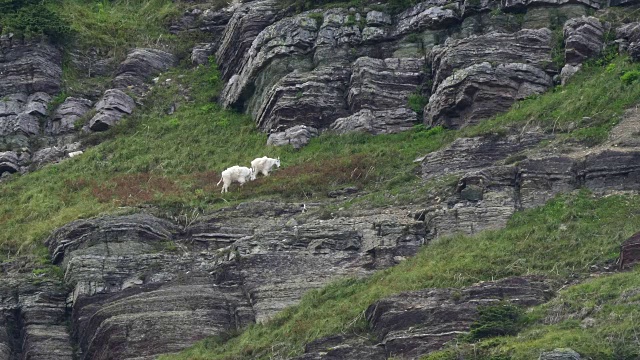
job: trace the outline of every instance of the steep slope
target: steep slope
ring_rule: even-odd
[[[0,241],[2,252],[0,355],[7,358],[112,359],[145,358],[176,352],[210,336],[217,336],[175,357],[198,358],[416,358],[456,342],[476,341],[476,323],[495,308],[516,320],[521,308],[548,302],[562,282],[581,282],[590,272],[612,271],[618,244],[637,230],[638,151],[636,103],[640,92],[636,59],[638,31],[634,7],[616,9],[597,2],[557,3],[435,2],[343,5],[326,3],[324,9],[265,1],[225,4],[182,4],[162,1],[89,4],[72,0],[45,4],[74,30],[56,44],[2,19],[3,28],[18,33],[3,35],[5,79],[2,95],[0,173]],[[572,346],[583,356],[635,357],[631,323],[612,328],[610,322],[597,320],[589,331],[571,328],[584,342],[535,340],[536,331],[556,332],[536,318],[511,331],[487,330],[492,335],[521,333],[533,340],[517,349],[506,338],[482,343],[488,356],[535,356],[553,346]],[[221,170],[266,154],[283,159],[283,168],[222,196],[214,185]],[[594,334],[620,337],[621,342],[600,341],[601,354],[586,344]],[[18,13],[33,11],[30,4],[16,3]],[[635,283],[619,274],[630,292]],[[80,148],[84,153],[69,160],[67,156]],[[447,349],[440,356],[458,356]]]

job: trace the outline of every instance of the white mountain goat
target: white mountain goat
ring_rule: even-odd
[[[69,152],[68,155],[70,158],[83,154],[83,151],[76,151],[72,152]]]
[[[256,176],[261,172],[264,176],[268,176],[273,167],[275,166],[279,168],[280,166],[280,161],[279,156],[277,159],[269,158],[266,155],[261,158],[257,158],[252,161],[251,166]]]
[[[251,169],[247,167],[242,167],[237,165],[228,168],[221,173],[221,180],[215,185],[218,186],[222,182],[224,182],[223,187],[221,193],[228,192],[228,188],[233,181],[240,183],[241,187],[247,180],[255,180],[255,172]]]

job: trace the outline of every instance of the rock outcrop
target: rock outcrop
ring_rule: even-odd
[[[311,138],[319,136],[319,132],[317,128],[304,125],[297,125],[280,132],[275,132],[270,134],[267,141],[267,145],[279,146],[292,145],[296,150],[308,144]]]
[[[124,116],[132,113],[135,106],[133,99],[122,91],[117,89],[111,89],[106,91],[101,99],[95,106],[96,113],[90,120],[88,125],[91,130],[96,131],[102,131],[106,130],[115,124]]]
[[[553,85],[553,78],[535,66],[519,63],[511,63],[494,66],[487,62],[473,65],[457,72],[447,78],[437,87],[424,111],[426,124],[430,126],[442,125],[447,128],[457,129],[469,125],[474,125],[499,113],[507,111],[513,103],[529,96],[543,93]]]
[[[493,33],[477,36],[472,36],[459,40],[448,40],[444,45],[435,47],[431,53],[434,89],[447,78],[454,74],[456,70],[464,69],[474,65],[486,62],[493,64],[509,64],[514,63],[530,65],[542,70],[552,70],[551,63],[552,34],[550,30],[544,29],[526,29],[513,33]]]
[[[21,41],[13,39],[11,35],[3,35],[0,39],[0,73],[2,77],[0,84],[0,97],[18,93],[29,95],[40,92],[53,95],[60,91],[62,73],[62,56],[59,50],[52,45],[45,42],[35,43]]]
[[[604,35],[605,29],[602,23],[596,17],[582,17],[568,20],[565,24],[563,29],[565,46],[565,63],[575,66],[582,63],[587,59],[596,56],[600,54],[604,47]]]
[[[215,53],[223,79],[227,80],[231,78],[233,74],[238,74],[244,65],[241,60],[252,47],[254,41],[264,29],[273,24],[278,18],[278,6],[276,0],[259,0],[246,2],[236,9],[229,20],[219,41],[219,46],[216,53]]]
[[[262,203],[247,203],[180,225],[145,214],[99,218],[75,221],[55,231],[47,242],[54,262],[64,269],[66,283],[74,288],[71,297],[73,333],[77,340],[83,358],[102,358],[107,352],[111,358],[126,359],[177,351],[204,337],[241,328],[252,322],[266,320],[285,307],[294,303],[307,291],[344,276],[365,276],[375,269],[389,266],[414,253],[424,242],[424,229],[420,222],[406,216],[404,211],[381,213],[365,213],[325,221],[302,213],[299,206],[292,204]]]
[[[416,91],[423,81],[424,59],[400,58],[377,59],[366,57],[360,57],[352,64],[350,84],[347,98],[350,110],[354,113],[363,109],[378,110],[396,109],[407,106],[409,96]]]
[[[141,95],[147,90],[146,83],[150,81],[152,77],[167,70],[175,65],[176,61],[175,57],[171,54],[162,50],[146,48],[138,48],[130,52],[125,60],[120,64],[113,82],[115,88],[123,90],[129,89]]]
[[[461,40],[447,41],[444,45],[435,47],[431,53],[433,73],[433,92],[425,109],[425,123],[432,126],[441,125],[450,128],[458,128],[476,123],[506,110],[516,101],[531,95],[542,93],[553,85],[551,70],[551,32],[547,29],[532,30],[526,29],[515,33],[492,33],[485,35],[468,37]]]
[[[55,110],[53,115],[47,123],[45,132],[50,135],[59,135],[73,132],[77,130],[75,123],[91,110],[92,103],[90,100],[81,98],[69,97]]]
[[[0,305],[0,356],[5,359],[64,360],[73,359],[73,350],[70,336],[67,330],[66,321],[68,317],[66,303],[66,291],[62,284],[49,281],[43,281],[35,275],[29,274],[23,274],[11,275],[3,274],[0,284],[0,294],[2,294]]]
[[[461,289],[432,289],[402,293],[376,302],[367,309],[366,316],[373,333],[384,346],[387,356],[399,356],[403,358],[418,358],[423,355],[441,348],[444,344],[460,335],[468,332],[471,324],[478,316],[478,307],[496,305],[505,302],[515,305],[526,307],[543,303],[551,297],[549,286],[542,279],[518,277],[489,282],[485,282]]]
[[[23,135],[28,137],[40,134],[40,119],[47,115],[47,106],[51,98],[47,93],[41,92],[37,92],[28,96],[23,93],[18,93],[5,96],[3,100],[0,100],[0,136],[19,135]]]
[[[616,29],[616,40],[620,45],[620,50],[627,51],[632,58],[636,61],[640,60],[640,22],[634,22],[622,26]]]
[[[373,111],[368,109],[364,109],[348,117],[337,119],[329,128],[339,134],[343,134],[351,132],[366,132],[374,135],[396,133],[409,130],[418,123],[418,116],[413,110],[402,107],[396,109]]]
[[[306,345],[304,355],[293,358],[295,360],[327,360],[350,359],[387,360],[386,353],[382,347],[373,344],[369,344],[366,340],[356,336],[350,336],[336,335],[314,341]]]
[[[540,354],[539,360],[581,360],[582,358],[579,353],[571,349],[565,348],[559,348],[552,351],[547,351]]]
[[[550,151],[533,151],[537,144],[550,136],[534,132],[503,137],[491,136],[458,139],[444,149],[431,153],[420,159],[423,178],[429,181],[447,176],[458,180],[454,195],[417,213],[416,218],[425,219],[428,239],[459,232],[473,234],[486,229],[495,229],[503,227],[514,212],[543,205],[558,194],[585,187],[598,195],[619,191],[639,191],[637,183],[640,169],[636,164],[640,156],[630,130],[637,126],[637,115],[630,110],[621,123],[612,130],[611,139],[598,147],[560,154]]]
[[[628,239],[624,241],[621,245],[620,250],[620,255],[618,259],[618,265],[620,269],[624,269],[631,268],[636,264],[640,262],[640,233],[636,233]]]
[[[268,93],[265,101],[259,111],[256,120],[259,128],[265,131],[279,131],[299,125],[303,125],[318,128],[327,128],[334,120],[347,114],[347,105],[345,101],[345,95],[350,72],[342,67],[322,67],[307,73],[300,73],[294,72],[282,78]]]

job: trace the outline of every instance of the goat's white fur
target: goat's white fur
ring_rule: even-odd
[[[83,154],[83,151],[79,150],[81,151],[76,151],[68,153],[68,155],[70,158]]]
[[[266,155],[261,158],[257,158],[252,161],[251,166],[256,176],[261,172],[264,176],[268,176],[273,167],[275,166],[279,168],[280,166],[280,161],[279,156],[277,159],[269,158]]]
[[[227,191],[232,182],[238,182],[241,186],[248,180],[255,180],[255,172],[251,168],[238,166],[237,165],[228,168],[221,173],[221,180],[215,185],[218,186],[223,181],[223,187],[221,193],[229,192]]]

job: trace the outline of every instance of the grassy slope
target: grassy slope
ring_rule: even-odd
[[[502,359],[507,358],[515,360],[536,359],[543,350],[548,351],[557,348],[570,347],[585,357],[601,360],[616,359],[638,359],[640,355],[640,308],[637,304],[640,300],[640,268],[635,271],[606,276],[590,280],[562,291],[551,302],[535,308],[527,315],[529,325],[516,336],[497,337],[472,344],[461,344],[424,357],[423,360],[485,359]],[[590,317],[592,325],[584,326],[582,320]]]
[[[622,74],[638,66],[617,58],[609,68],[591,66],[576,76],[572,83],[546,94],[516,104],[511,112],[482,124],[456,133],[419,128],[403,134],[373,137],[360,134],[339,137],[324,135],[300,151],[264,146],[266,136],[256,131],[252,122],[245,116],[222,110],[212,103],[221,85],[213,68],[175,70],[164,77],[173,79],[169,86],[157,87],[143,108],[111,131],[87,139],[103,141],[84,155],[15,179],[0,185],[0,254],[34,253],[46,256],[39,246],[52,229],[74,219],[121,211],[122,207],[152,204],[177,212],[196,208],[203,210],[257,197],[321,198],[328,189],[355,184],[371,193],[363,199],[375,205],[388,205],[396,201],[416,201],[425,188],[412,173],[413,158],[439,148],[456,137],[504,131],[508,127],[539,125],[556,132],[563,132],[562,139],[594,143],[602,140],[625,108],[634,104],[640,96],[640,82],[625,85],[619,80]],[[212,339],[185,353],[182,357],[217,358],[247,356],[273,348],[284,353],[297,352],[304,342],[341,329],[355,318],[374,299],[399,291],[429,286],[462,286],[480,279],[533,272],[565,277],[570,272],[582,273],[595,261],[614,258],[616,244],[637,227],[637,198],[628,199],[615,197],[597,200],[583,194],[576,197],[565,197],[540,209],[516,215],[506,230],[487,233],[475,238],[463,237],[448,239],[431,246],[414,259],[363,282],[346,281],[309,294],[299,306],[286,311],[270,324],[252,327],[245,333],[220,347]],[[76,43],[85,48],[95,39],[100,50],[118,58],[131,46],[154,46],[165,42],[174,47],[181,42],[165,33],[161,27],[178,9],[167,0],[88,3],[77,0],[64,0],[61,5],[65,16],[77,32]],[[218,179],[216,172],[236,163],[247,164],[253,157],[265,155],[282,157],[284,167],[268,179],[254,182],[221,198],[214,186]],[[75,93],[73,87],[95,85],[65,67],[66,93]],[[170,117],[164,112],[172,102],[180,106]],[[187,87],[192,100],[186,101],[180,93]],[[560,231],[558,220],[568,226],[569,231]],[[361,329],[364,323],[357,321],[354,328]]]
[[[0,225],[3,229],[0,239],[0,246],[5,253],[27,252],[41,242],[52,229],[72,220],[126,207],[152,203],[178,212],[184,207],[206,209],[213,208],[237,201],[265,196],[290,198],[323,197],[327,190],[345,185],[380,187],[411,177],[412,160],[418,155],[440,147],[448,136],[441,130],[417,130],[392,136],[376,137],[359,134],[343,137],[325,136],[315,140],[307,147],[299,151],[288,148],[266,147],[266,135],[257,131],[248,117],[220,109],[211,102],[221,86],[215,68],[201,67],[195,70],[177,70],[164,76],[173,79],[170,86],[157,86],[144,108],[111,131],[91,137],[87,141],[103,141],[83,155],[17,178],[0,186]],[[233,164],[249,164],[252,159],[263,155],[283,158],[283,168],[270,177],[253,182],[222,197],[215,185],[219,178],[218,172]],[[178,104],[178,110],[168,117],[164,112],[172,102]],[[181,94],[187,86],[192,100],[187,102]]]
[[[597,199],[585,191],[576,194],[561,196],[541,208],[517,213],[503,230],[485,232],[477,236],[459,236],[443,239],[425,248],[416,256],[393,268],[382,271],[365,280],[346,280],[306,294],[299,305],[286,310],[269,323],[250,327],[237,337],[223,343],[211,338],[178,355],[165,356],[164,359],[204,359],[269,358],[274,355],[289,356],[299,353],[305,343],[314,339],[343,331],[365,331],[367,324],[358,316],[376,299],[403,291],[435,287],[461,287],[479,281],[516,275],[541,274],[554,278],[562,279],[572,275],[586,275],[591,265],[611,262],[616,258],[619,244],[640,227],[640,196],[616,196]],[[584,338],[583,355],[596,355],[602,352],[613,351],[614,346],[627,346],[631,352],[633,342],[611,344],[605,336]],[[573,346],[574,337],[566,336],[549,343],[531,340],[526,350],[530,353],[553,346]],[[620,331],[614,326],[593,329],[604,334]],[[555,328],[547,328],[545,337],[553,337]],[[517,341],[505,344],[505,349],[517,345]],[[572,298],[578,307],[579,296]],[[533,329],[529,336],[535,337]]]
[[[103,142],[80,157],[22,176],[0,186],[0,227],[0,248],[4,254],[24,253],[40,244],[52,229],[74,219],[92,216],[123,207],[150,203],[175,209],[195,207],[205,209],[221,206],[227,202],[267,196],[290,198],[323,197],[328,189],[349,185],[359,185],[372,193],[364,198],[377,205],[389,205],[394,201],[418,201],[422,188],[412,171],[416,157],[439,148],[457,136],[495,132],[506,126],[520,127],[531,122],[531,114],[544,113],[579,107],[581,112],[563,113],[563,122],[580,121],[583,114],[607,113],[609,120],[595,127],[574,130],[569,136],[585,131],[604,131],[617,121],[616,115],[640,97],[640,81],[624,86],[619,79],[620,73],[638,67],[619,58],[615,63],[616,71],[606,71],[601,67],[593,67],[578,75],[573,83],[561,89],[515,105],[514,111],[490,121],[494,126],[482,125],[456,133],[436,129],[426,130],[420,127],[406,133],[376,137],[360,134],[337,137],[329,135],[322,136],[300,151],[265,146],[266,135],[257,132],[248,117],[220,109],[212,102],[222,85],[214,68],[201,67],[194,70],[176,70],[164,76],[173,79],[169,86],[157,86],[143,108],[110,132],[94,136]],[[251,183],[240,190],[234,190],[222,199],[215,185],[219,171],[232,164],[247,164],[255,157],[264,155],[281,156],[284,166],[274,176]],[[165,112],[172,103],[179,105],[177,111],[169,117]],[[188,101],[181,95],[186,87],[192,99]]]

